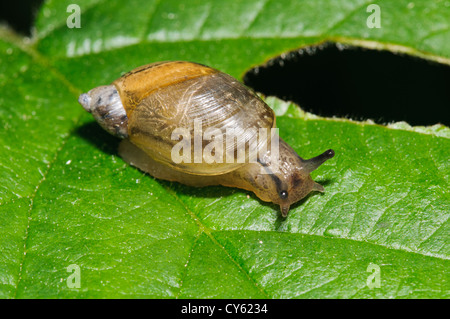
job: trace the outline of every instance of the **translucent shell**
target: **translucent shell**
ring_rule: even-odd
[[[154,159],[177,170],[196,175],[214,175],[227,173],[241,167],[245,163],[227,162],[226,153],[237,149],[237,145],[244,145],[248,156],[249,140],[257,140],[257,148],[266,148],[270,140],[270,129],[275,127],[275,116],[272,110],[254,93],[232,77],[215,69],[194,63],[177,61],[178,62],[159,62],[143,66],[130,72],[113,82],[119,93],[128,118],[128,132],[129,140]],[[195,164],[194,133],[200,134],[202,151],[211,141],[202,136],[209,129],[219,129],[223,143],[223,163],[207,163],[203,160]],[[173,131],[180,128],[189,131],[191,139],[191,163],[174,163],[172,156],[172,149],[180,141],[172,138]],[[227,129],[235,129],[236,140],[226,142]],[[266,128],[269,133],[266,138],[257,138],[259,128]],[[202,132],[194,131],[194,123],[201,124],[200,128]],[[220,138],[214,135],[213,139]]]

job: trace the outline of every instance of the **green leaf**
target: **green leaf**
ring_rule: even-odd
[[[0,32],[0,140],[0,238],[2,250],[0,257],[0,296],[4,298],[109,298],[131,297],[172,298],[448,298],[449,236],[450,130],[445,126],[414,127],[402,122],[384,126],[338,118],[323,118],[304,112],[294,105],[270,97],[266,100],[276,111],[280,134],[302,157],[309,158],[329,148],[335,149],[336,157],[325,164],[312,177],[326,188],[325,194],[313,194],[294,206],[287,219],[282,219],[275,205],[260,202],[252,193],[225,187],[194,188],[155,179],[126,164],[117,154],[117,140],[103,131],[77,103],[78,95],[96,86],[106,84],[135,67],[159,60],[190,60],[213,66],[239,78],[246,70],[286,51],[327,40],[407,53],[450,64],[450,8],[446,1],[378,1],[382,14],[382,29],[370,29],[366,27],[368,1],[276,1],[264,0],[240,1],[146,1],[70,1],[47,1],[38,14],[34,39],[23,39],[3,27]],[[66,27],[68,5],[74,3],[81,7],[81,29]],[[79,266],[80,288],[70,288],[74,273],[70,265]]]

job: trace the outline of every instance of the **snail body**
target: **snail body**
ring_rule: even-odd
[[[192,186],[220,185],[245,189],[253,192],[262,200],[279,204],[283,216],[287,216],[290,205],[303,198],[312,191],[324,191],[323,187],[312,180],[309,174],[326,160],[334,156],[334,152],[329,150],[314,158],[307,160],[302,159],[290,146],[273,133],[276,121],[273,111],[254,93],[229,75],[209,67],[189,62],[176,61],[152,63],[133,70],[114,81],[111,85],[97,87],[80,96],[79,102],[96,120],[106,131],[123,139],[119,147],[119,154],[125,161],[157,178],[181,183]],[[190,155],[183,146],[184,161],[174,160],[174,150],[181,145],[180,136],[190,147]],[[205,140],[197,141],[195,133],[198,128],[215,143],[213,151]],[[209,148],[210,160],[196,152],[197,145],[203,151]],[[278,142],[278,155],[269,146],[275,137]],[[262,128],[270,132],[262,138],[256,138]],[[249,160],[253,150],[257,154],[254,161]],[[229,140],[227,133],[233,131],[235,137]],[[238,146],[242,147],[246,152],[237,152]],[[218,146],[223,146],[227,140],[225,149],[221,150]],[[273,154],[278,160],[269,160]],[[228,160],[231,153],[234,161]],[[252,145],[249,141],[255,141]]]

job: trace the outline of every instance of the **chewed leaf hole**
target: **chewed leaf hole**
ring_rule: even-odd
[[[378,123],[387,123],[397,121],[405,121],[412,125],[431,125],[439,123],[449,126],[450,122],[449,110],[450,106],[450,66],[407,55],[328,42],[320,45],[304,48],[284,54],[269,61],[264,65],[252,69],[245,74],[244,83],[258,92],[297,103],[306,111],[323,116],[347,117],[358,120],[371,119]]]

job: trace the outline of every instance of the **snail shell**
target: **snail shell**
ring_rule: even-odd
[[[114,81],[111,85],[97,87],[80,96],[79,102],[88,112],[92,113],[97,122],[109,133],[124,139],[119,147],[119,153],[124,160],[157,178],[174,181],[193,186],[221,185],[241,188],[252,191],[263,201],[270,201],[280,205],[282,215],[286,217],[291,204],[296,202],[312,191],[324,191],[323,187],[312,180],[309,173],[335,154],[331,149],[311,160],[305,160],[298,156],[292,148],[279,138],[279,152],[278,161],[265,161],[272,155],[269,146],[275,135],[271,133],[264,138],[255,138],[261,128],[269,130],[275,127],[275,116],[272,110],[254,93],[232,77],[213,68],[190,62],[175,61],[153,63],[133,70]],[[176,130],[181,128],[190,133],[195,132],[199,122],[202,131],[214,130],[213,140],[226,141],[228,130],[233,129],[236,138],[227,143],[223,153],[217,155],[219,160],[208,162],[198,158],[193,147],[190,158],[195,160],[188,162],[173,161],[172,151],[178,143]],[[253,138],[258,142],[252,146],[258,151],[257,161],[249,161],[250,145],[247,141]],[[236,150],[238,145],[245,145],[244,158],[237,158]],[[237,160],[231,162],[224,159],[230,152]],[[205,149],[207,142],[201,141],[201,148]]]

